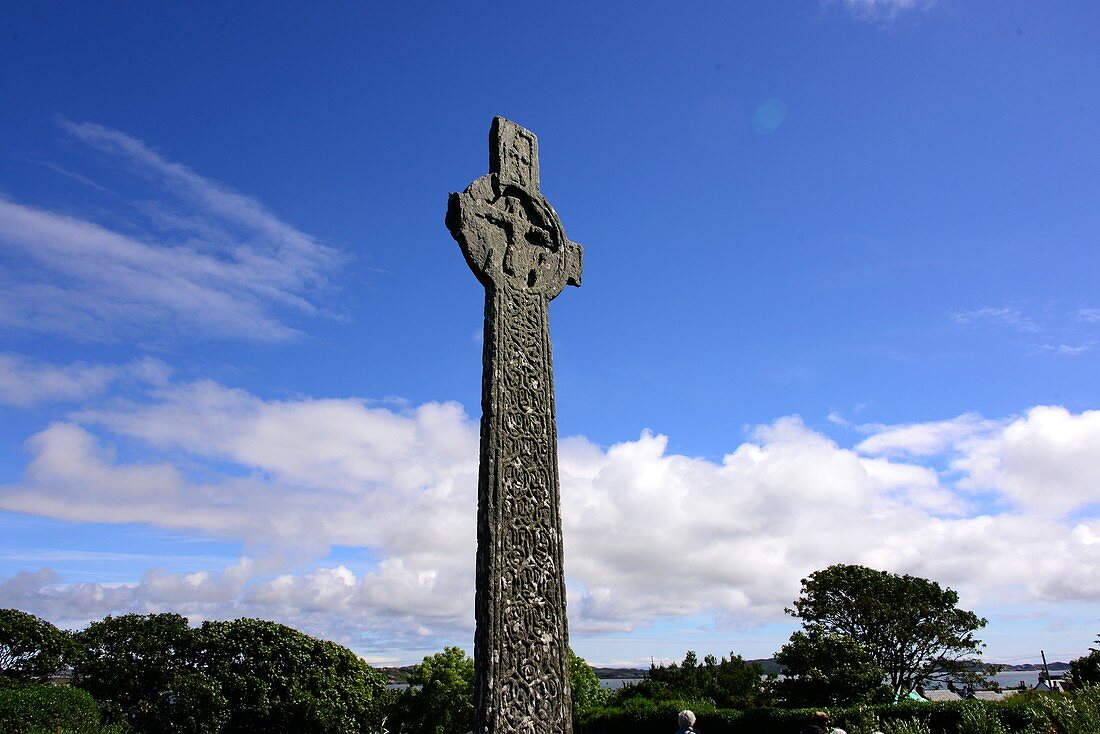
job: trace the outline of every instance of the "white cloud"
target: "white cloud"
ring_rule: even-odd
[[[973,325],[987,323],[1000,324],[1022,332],[1035,333],[1040,332],[1040,327],[1034,320],[1017,309],[1008,307],[983,307],[978,309],[960,310],[951,313],[952,320],[961,325]]]
[[[476,433],[468,438],[469,450],[461,463],[450,464],[442,449],[435,464],[429,453],[435,450],[430,425],[440,411],[461,420],[461,413],[446,406],[425,406],[403,420],[411,433],[419,433],[419,424],[429,424],[405,459],[399,455],[360,459],[354,454],[332,460],[324,439],[331,431],[302,437],[315,451],[300,462],[278,453],[281,443],[273,443],[271,453],[239,466],[239,475],[217,472],[217,455],[201,473],[210,480],[193,479],[171,462],[125,463],[117,460],[113,450],[80,425],[56,422],[26,442],[32,457],[22,484],[0,488],[0,506],[8,510],[43,515],[74,522],[139,522],[167,528],[191,529],[215,537],[241,540],[259,547],[278,547],[321,555],[332,544],[385,548],[401,553],[452,552],[466,543],[456,540],[455,534],[473,537],[474,488],[476,480]],[[314,478],[299,483],[292,480],[314,465],[334,480],[327,486]],[[471,431],[471,424],[454,424],[459,431]],[[418,462],[416,448],[424,448],[424,458]],[[345,429],[352,434],[360,427],[350,423]]]
[[[137,210],[111,212],[113,222],[123,221],[120,228],[45,209],[0,199],[0,324],[90,339],[112,340],[122,337],[173,334],[244,338],[265,341],[290,339],[298,332],[283,320],[288,314],[313,315],[319,312],[315,300],[339,260],[336,252],[276,217],[255,200],[202,177],[181,164],[168,161],[134,138],[98,125],[61,120],[60,125],[70,136],[108,155],[155,182],[161,197]]]
[[[1093,348],[1093,344],[1082,344],[1072,345],[1071,344],[1045,344],[1040,347],[1041,351],[1062,355],[1071,356],[1076,356],[1088,352]]]
[[[226,617],[246,613],[271,617],[334,639],[353,639],[354,627],[387,630],[387,639],[401,640],[410,617],[449,640],[470,630],[472,615],[473,557],[476,493],[478,429],[457,404],[428,404],[407,412],[372,407],[360,400],[263,401],[246,393],[204,382],[159,391],[160,402],[81,416],[173,454],[187,453],[178,466],[195,469],[194,476],[170,462],[127,463],[82,424],[55,423],[26,442],[32,457],[22,484],[0,488],[0,506],[10,511],[33,513],[75,522],[135,522],[244,542],[248,548],[287,560],[256,570],[248,585],[221,601],[205,597],[212,581],[204,577],[156,576],[144,579],[121,601],[117,590],[102,590],[103,615],[115,604],[138,610],[171,602],[193,614]],[[350,589],[334,586],[327,576],[283,574],[274,580],[267,575],[324,558],[333,544],[373,549],[382,559],[376,570],[362,574]],[[61,618],[79,617],[61,609],[65,595],[74,595],[77,610],[87,609],[90,587],[78,585],[51,592],[49,608]],[[339,619],[349,604],[360,611],[344,620]],[[191,587],[197,606],[182,602]]]
[[[79,628],[108,614],[177,612],[188,616],[193,624],[210,619],[258,617],[279,621],[300,630],[359,649],[380,662],[411,663],[447,644],[472,637],[471,580],[448,581],[433,573],[421,571],[409,574],[399,561],[386,561],[377,573],[357,575],[344,566],[321,567],[299,574],[257,575],[257,562],[244,556],[236,562],[219,570],[188,573],[171,573],[152,568],[132,584],[63,583],[59,574],[48,567],[21,573],[0,582],[0,598],[7,604],[31,611],[66,628]]]
[[[272,474],[281,481],[350,492],[362,489],[365,483],[378,483],[404,492],[439,481],[441,477],[470,472],[470,461],[476,461],[477,432],[458,403],[426,404],[407,414],[353,399],[264,401],[241,390],[235,390],[207,381],[161,390],[156,403],[119,410],[86,411],[78,417],[163,448],[178,447],[202,456],[224,459]]]
[[[574,625],[630,628],[648,615],[663,616],[700,613],[717,608],[726,614],[755,621],[774,617],[797,591],[801,576],[833,561],[859,559],[867,536],[837,531],[857,517],[893,523],[910,514],[890,493],[936,482],[925,472],[891,472],[886,461],[868,461],[805,427],[797,418],[787,418],[758,430],[754,441],[740,446],[719,464],[665,453],[667,439],[649,434],[597,454],[577,439],[563,445],[561,462],[569,573],[585,587]],[[573,456],[583,452],[582,472],[576,472]]]
[[[844,6],[851,15],[860,20],[872,22],[890,21],[903,12],[918,10],[925,10],[935,5],[938,0],[842,0]]]
[[[1074,414],[1059,406],[1036,406],[995,434],[972,438],[962,447],[964,451],[953,463],[953,468],[965,474],[959,484],[965,488],[995,491],[1031,513],[1061,515],[1100,502],[1100,461],[1100,411],[1090,411]]]
[[[140,580],[133,583],[100,584],[96,583],[65,584],[58,573],[49,568],[41,568],[34,572],[22,572],[0,584],[0,598],[21,608],[32,609],[66,627],[80,627],[107,614],[136,613],[152,613],[175,611],[186,614],[196,622],[208,617],[211,611],[216,618],[238,605],[238,598],[256,565],[252,559],[245,557],[217,572],[169,573],[155,567],[145,572]]]
[[[991,493],[995,498],[1035,515],[1060,515],[1081,510],[1100,500],[1094,487],[1100,486],[1100,472],[1093,458],[1100,454],[1100,411],[1085,411],[1075,415],[1062,406],[1035,406],[1025,416],[991,421],[974,414],[965,414],[950,420],[898,425],[865,425],[858,428],[872,434],[856,447],[860,452],[875,455],[945,458],[951,473],[958,477],[956,486],[964,491]]]
[[[113,382],[120,379],[134,379],[155,384],[165,382],[168,376],[168,367],[162,362],[149,358],[140,359],[125,365],[93,365],[78,363],[58,366],[30,359],[21,355],[0,353],[0,404],[24,407],[44,402],[79,400],[99,394]]]
[[[968,602],[1100,602],[1099,518],[1089,514],[1100,478],[1091,458],[1100,455],[1100,412],[1071,413],[1062,408],[1036,407],[1021,418],[994,421],[971,415],[925,424],[862,427],[873,434],[855,449],[845,448],[791,416],[761,427],[718,462],[668,452],[668,438],[650,433],[603,449],[580,436],[561,440],[560,461],[571,627],[578,635],[633,629],[665,619],[710,615],[729,625],[780,621],[803,576],[832,563],[850,562],[926,576],[959,589]],[[13,577],[0,593],[67,620],[122,609],[179,609],[198,616],[264,615],[363,649],[429,649],[469,638],[472,624],[477,424],[454,402],[401,410],[356,400],[269,400],[209,382],[157,387],[149,404],[115,404],[51,426],[27,441],[32,458],[21,483],[0,488],[0,508],[76,521],[137,522],[241,541],[269,560],[181,575],[152,570],[126,587],[67,584],[46,572]],[[150,447],[165,459],[140,463],[117,459],[100,431]],[[328,560],[330,545],[360,548],[376,561],[358,563]],[[975,492],[994,495],[996,511],[975,502]],[[951,462],[946,474],[929,465],[930,458]]]
[[[903,456],[932,456],[940,454],[960,441],[975,435],[998,429],[1003,423],[987,420],[971,412],[949,420],[896,425],[865,424],[858,427],[862,432],[873,434],[856,446],[859,451],[874,455]]]

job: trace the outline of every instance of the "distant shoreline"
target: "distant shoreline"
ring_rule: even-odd
[[[648,678],[649,667],[635,668],[592,667],[599,680],[640,680]],[[405,666],[398,668],[379,667],[375,669],[385,675],[390,684],[405,684],[407,674],[416,666]],[[1017,671],[1024,672],[1041,671],[1043,667],[1042,663],[1004,664],[991,662],[987,664],[996,666],[1003,672]],[[772,658],[744,661],[748,664],[760,664],[766,674],[781,673],[782,669]],[[1064,671],[1069,669],[1069,663],[1059,661],[1050,663],[1046,667],[1051,671]]]
[[[592,667],[598,678],[604,680],[609,679],[626,680],[643,679],[647,677],[649,668],[628,668]],[[995,666],[1002,672],[1018,671],[1023,672],[1042,671],[1043,663],[1008,664],[1004,663],[989,662],[988,665]],[[747,660],[746,664],[760,664],[764,669],[765,673],[782,673],[782,669],[772,658],[767,659]],[[1064,671],[1069,669],[1069,663],[1058,661],[1049,663],[1046,667],[1051,671]]]

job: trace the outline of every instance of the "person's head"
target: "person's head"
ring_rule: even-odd
[[[678,724],[680,729],[687,729],[693,726],[696,720],[695,714],[689,710],[684,710],[678,713]]]
[[[823,711],[817,711],[812,716],[812,724],[821,728],[827,732],[829,729],[829,719],[827,713]]]

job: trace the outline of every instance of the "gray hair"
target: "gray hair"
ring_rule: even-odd
[[[692,727],[696,720],[695,714],[689,710],[684,710],[678,713],[678,724],[681,729],[686,729]]]

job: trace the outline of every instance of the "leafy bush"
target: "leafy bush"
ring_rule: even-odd
[[[248,732],[300,734],[315,732],[338,734],[381,730],[386,680],[347,648],[309,636],[285,626],[263,620],[241,619],[229,622],[207,622],[199,629],[189,628],[186,618],[175,614],[110,616],[75,635],[81,648],[74,664],[74,683],[93,695],[107,720],[128,725],[143,734],[234,734]]]
[[[885,734],[930,734],[930,729],[927,723],[915,718],[911,719],[901,719],[887,724],[885,728]]]
[[[447,647],[444,651],[424,658],[422,663],[416,666],[408,676],[409,687],[401,693],[395,708],[397,727],[404,731],[411,731],[420,734],[463,734],[473,727],[474,673],[474,662],[460,647]]]
[[[1090,685],[1100,685],[1100,650],[1094,649],[1090,654],[1071,661],[1069,678],[1075,686]]]
[[[1069,678],[1073,685],[1078,687],[1086,685],[1100,685],[1100,648],[1090,648],[1090,654],[1071,661],[1070,665]],[[1100,637],[1095,641],[1100,645]]]
[[[1008,731],[1002,723],[995,707],[978,704],[969,706],[961,713],[958,729],[958,734],[1008,734]]]
[[[600,708],[607,698],[607,691],[601,688],[599,680],[595,673],[585,660],[569,649],[568,651],[570,670],[570,685],[574,720],[584,721]]]
[[[1074,693],[1068,694],[1039,696],[1034,698],[1034,704],[1031,708],[1039,725],[1046,725],[1045,731],[1053,730],[1059,734],[1092,734],[1100,732],[1100,686],[1087,686]]]
[[[93,698],[83,690],[39,684],[30,684],[24,686],[0,690],[0,732],[11,734],[96,734],[106,731],[100,725],[100,714]]]
[[[574,734],[636,734],[640,732],[675,731],[678,711],[690,708],[698,717],[696,727],[707,734],[718,734],[729,730],[712,726],[711,718],[716,712],[713,704],[672,699],[660,701],[640,697],[626,699],[620,704],[593,711],[585,721],[574,721]]]
[[[220,693],[229,704],[229,716],[221,732],[232,734],[263,731],[267,734],[321,732],[328,734],[356,733],[381,730],[387,697],[384,678],[350,650],[335,643],[314,638],[281,624],[257,619],[239,619],[227,622],[205,622],[197,632],[199,640],[197,658],[201,672],[220,684]]]
[[[474,662],[460,647],[447,647],[444,651],[424,658],[406,678],[410,686],[398,695],[392,709],[392,719],[387,723],[392,730],[422,734],[464,734],[472,729],[475,680]],[[602,706],[607,697],[591,667],[569,649],[569,678],[572,697],[574,723],[579,727],[595,712],[602,711]]]
[[[827,632],[817,628],[812,628],[807,631],[796,631],[775,656],[775,661],[785,668],[785,677],[771,682],[770,689],[777,698],[788,706],[796,707],[813,706],[850,706],[862,703],[882,703],[893,700],[893,691],[883,683],[887,673],[871,656],[864,646],[847,634]]]
[[[1030,692],[1018,694],[999,702],[972,701],[928,702],[909,701],[893,704],[828,709],[832,723],[852,734],[870,734],[876,730],[891,734],[1100,734],[1100,687],[1092,686],[1067,694]],[[693,709],[698,717],[696,728],[705,734],[793,734],[809,722],[813,709],[756,708],[743,711],[715,708],[707,703],[678,700],[657,700],[635,697],[597,711],[581,726],[576,727],[577,734],[617,734],[671,731],[675,728],[676,713],[683,708]]]

